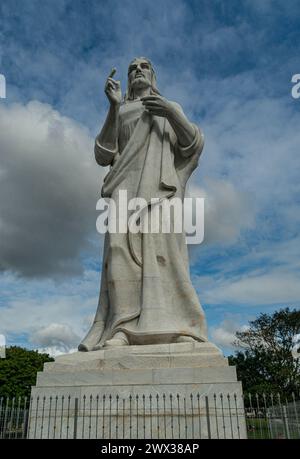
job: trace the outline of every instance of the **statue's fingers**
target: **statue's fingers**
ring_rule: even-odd
[[[108,77],[108,78],[112,78],[116,72],[116,68],[112,68],[110,73]]]
[[[146,108],[147,111],[152,114],[157,115],[161,115],[165,114],[165,110],[156,108]]]
[[[114,87],[112,83],[110,82],[108,82],[105,87],[105,91],[112,91],[110,90],[114,89]]]
[[[148,104],[144,104],[144,107],[149,110],[162,110],[165,108],[159,105],[149,104]]]
[[[147,106],[156,107],[160,107],[163,105],[157,101],[143,101],[143,105]]]
[[[150,96],[145,96],[140,99],[143,101],[159,100],[162,98],[160,96],[156,95],[148,95]]]
[[[107,82],[109,82],[113,83],[114,86],[118,88],[120,87],[120,81],[115,80],[109,77],[107,80]]]
[[[111,78],[108,78],[106,82],[108,84],[109,83],[115,85],[116,82],[114,82],[116,81]]]

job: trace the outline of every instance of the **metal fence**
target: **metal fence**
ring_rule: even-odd
[[[64,438],[135,439],[139,438],[178,439],[234,438],[265,439],[300,439],[300,395],[293,394],[287,399],[277,394],[246,394],[242,397],[236,394],[193,394],[183,396],[176,394],[131,395],[125,398],[108,394],[95,395],[85,395],[81,397],[61,396],[47,396],[30,398],[14,398],[0,399],[0,438]]]
[[[245,413],[247,428],[247,434],[248,438],[261,439],[300,439],[300,394],[292,394],[288,397],[284,397],[279,394],[244,394]]]
[[[22,439],[27,437],[28,423],[28,419],[30,403],[30,399],[26,397],[10,398],[5,398],[1,397],[0,400],[0,438],[20,438]]]

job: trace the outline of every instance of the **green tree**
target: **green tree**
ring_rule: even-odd
[[[236,333],[237,342],[233,343],[240,349],[234,355],[229,357],[229,361],[231,365],[236,365],[237,369],[238,378],[242,381],[244,392],[255,392],[259,393],[268,392],[280,393],[286,396],[293,392],[298,393],[300,386],[300,358],[296,359],[293,355],[292,351],[295,346],[295,336],[299,335],[300,331],[300,310],[285,308],[270,314],[260,314],[256,320],[249,322],[249,328],[245,331],[241,331]]]
[[[0,397],[8,397],[30,396],[31,386],[36,384],[36,373],[43,370],[43,366],[45,362],[49,362],[55,360],[47,354],[43,354],[33,350],[28,350],[17,346],[14,346],[6,348],[6,358],[0,359]]]

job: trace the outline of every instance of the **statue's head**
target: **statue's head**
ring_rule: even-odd
[[[150,60],[144,57],[134,58],[130,64],[128,70],[128,80],[127,91],[125,95],[125,102],[134,99],[134,88],[150,88],[150,94],[159,94],[156,84],[156,77],[154,69]]]

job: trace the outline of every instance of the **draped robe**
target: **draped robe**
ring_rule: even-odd
[[[184,232],[133,234],[128,230],[126,234],[118,233],[114,234],[107,232],[105,236],[101,285],[98,308],[95,319],[99,339],[97,345],[98,349],[118,331],[125,332],[130,344],[153,344],[174,342],[180,335],[189,336],[199,341],[207,341],[207,336],[205,316],[190,279],[188,256]],[[119,121],[118,148],[114,151],[104,148],[97,137],[95,144],[95,160],[102,166],[111,166],[103,184],[102,197],[113,198],[118,206],[119,190],[126,190],[128,198],[140,197],[145,199],[148,204],[153,197],[161,200],[175,197],[184,198],[186,183],[192,172],[197,166],[203,146],[203,137],[197,126],[193,125],[195,136],[191,145],[183,148],[179,145],[176,135],[168,121],[164,118],[150,115],[144,108],[140,100],[124,103],[120,108]],[[173,103],[178,111],[182,109],[178,104]],[[150,205],[146,212],[153,212]]]

